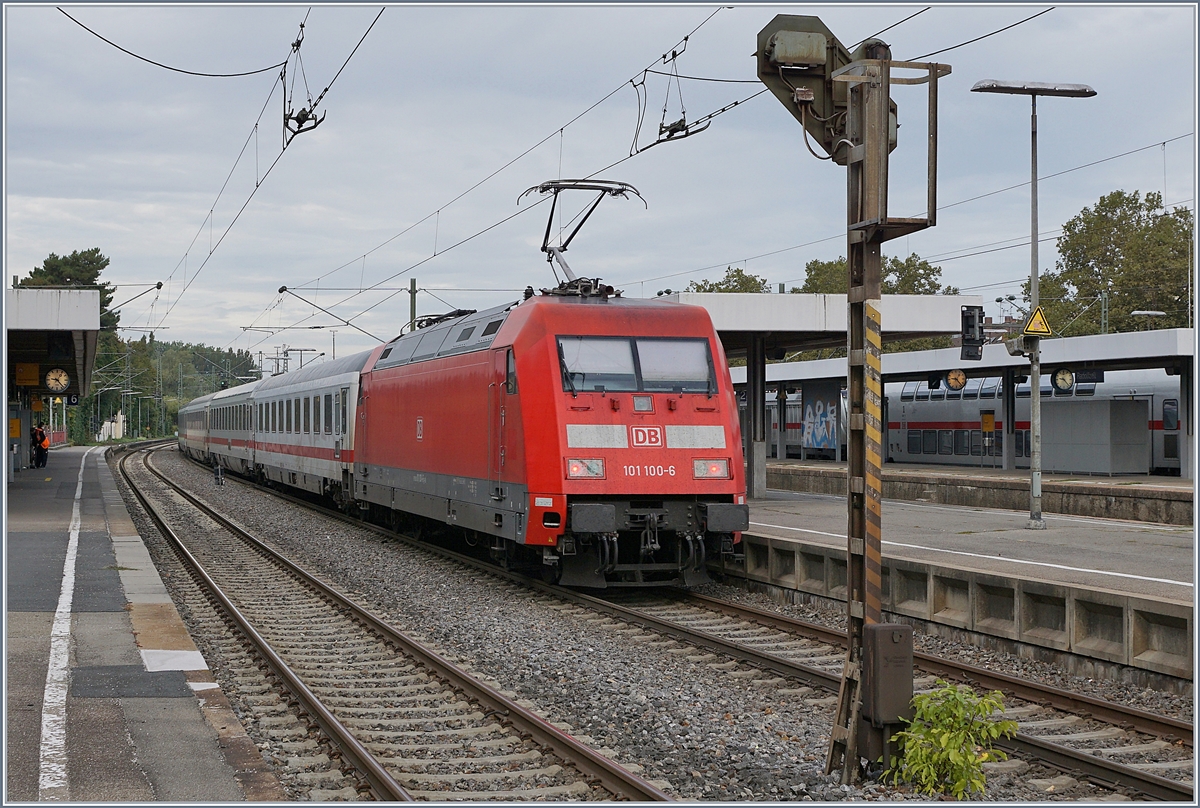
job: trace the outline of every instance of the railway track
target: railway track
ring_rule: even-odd
[[[998,689],[1007,695],[1006,715],[1020,724],[1016,738],[996,744],[1013,754],[1043,762],[1109,788],[1124,788],[1156,799],[1193,802],[1193,724],[1181,720],[1158,715],[917,652],[915,688],[930,687],[939,677],[989,690]],[[556,599],[669,637],[680,643],[721,655],[737,667],[763,670],[783,678],[777,683],[795,697],[811,694],[787,684],[788,680],[803,682],[817,700],[816,690],[835,693],[840,682],[845,633],[771,612],[694,594],[627,593],[606,599],[552,586],[453,551],[431,546],[276,491],[277,495],[322,513],[401,540],[524,585]]]
[[[198,581],[204,585],[288,692],[285,697],[262,693],[259,720],[278,740],[302,745],[316,727],[332,742],[343,769],[354,769],[375,798],[386,800],[670,800],[662,790],[622,768],[447,660],[436,651],[416,642],[292,563],[158,473],[145,452],[140,467],[130,468],[131,453],[120,460],[120,472],[147,513]],[[208,530],[193,530],[186,541],[167,522],[178,521],[179,502],[156,504],[142,488],[151,475],[156,485],[166,485],[211,523]],[[328,755],[311,755],[313,765],[329,765]],[[287,712],[287,701],[298,705],[302,721]]]

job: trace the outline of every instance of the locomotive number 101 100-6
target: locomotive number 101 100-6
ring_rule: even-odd
[[[676,476],[676,467],[673,465],[666,466],[658,465],[625,465],[624,470],[625,476],[644,477],[662,477],[667,476],[672,477]]]

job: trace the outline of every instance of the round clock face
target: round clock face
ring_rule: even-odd
[[[1066,368],[1062,368],[1055,371],[1052,376],[1052,382],[1054,387],[1059,390],[1064,392],[1071,389],[1074,383],[1074,377],[1072,371]]]
[[[946,383],[948,388],[952,390],[961,390],[965,385],[967,378],[964,371],[960,369],[956,369],[949,371],[946,375]]]
[[[64,370],[60,368],[55,368],[48,371],[45,378],[46,386],[51,390],[55,392],[60,392],[66,389],[70,383],[70,379],[68,373]]]

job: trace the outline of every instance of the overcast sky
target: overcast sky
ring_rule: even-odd
[[[198,77],[164,69],[120,52],[50,6],[5,5],[5,280],[25,275],[48,255],[97,247],[112,260],[104,279],[119,285],[115,303],[164,282],[122,310],[122,326],[158,329],[157,337],[274,354],[284,344],[338,355],[375,344],[371,338],[277,289],[282,286],[383,340],[394,336],[409,317],[408,279],[417,278],[419,314],[495,306],[556,281],[539,250],[549,206],[519,194],[547,178],[587,176],[629,155],[638,117],[637,79],[694,30],[675,66],[680,74],[749,83],[681,81],[682,105],[689,122],[758,91],[753,55],[757,32],[778,13],[816,15],[848,46],[921,10],[924,5],[744,6],[672,6],[387,7],[320,103],[323,124],[299,135],[281,155],[283,100],[278,69],[239,78]],[[1195,208],[1196,12],[1194,5],[1063,5],[1001,33],[932,57],[954,69],[941,83],[938,227],[884,245],[885,255],[918,254],[943,268],[943,280],[988,300],[1018,291],[1029,272],[1029,98],[969,93],[984,78],[1090,84],[1099,94],[1091,99],[1043,99],[1038,103],[1041,237],[1053,237],[1065,221],[1113,190],[1163,193],[1166,204]],[[572,244],[567,257],[577,274],[601,278],[635,297],[723,276],[727,264],[793,287],[803,282],[806,262],[845,255],[845,169],[809,155],[795,119],[768,92],[714,119],[708,131],[643,152],[598,176],[633,184],[648,201],[606,199]],[[147,59],[192,72],[238,73],[283,62],[307,15],[299,61],[292,55],[285,82],[296,109],[322,93],[375,19],[381,6],[80,6],[63,8],[94,32]],[[1012,25],[1051,5],[935,6],[882,34],[897,59],[915,59]],[[891,213],[900,217],[924,212],[924,87],[893,87],[902,129],[892,158]],[[680,118],[680,91],[662,75],[647,74],[642,147],[656,136],[668,90],[667,122]],[[1042,242],[1040,266],[1051,269],[1057,256],[1053,240]],[[564,223],[591,199],[567,197]]]

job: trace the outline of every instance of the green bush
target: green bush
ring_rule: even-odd
[[[998,690],[979,697],[970,687],[953,685],[939,679],[935,690],[913,697],[914,717],[907,728],[891,738],[899,743],[900,753],[883,777],[885,781],[911,783],[917,791],[930,795],[947,792],[959,799],[984,789],[983,762],[1007,759],[1005,752],[992,749],[991,743],[1001,737],[1012,737],[1018,728],[1016,722],[992,717],[1003,708],[1003,696]]]

